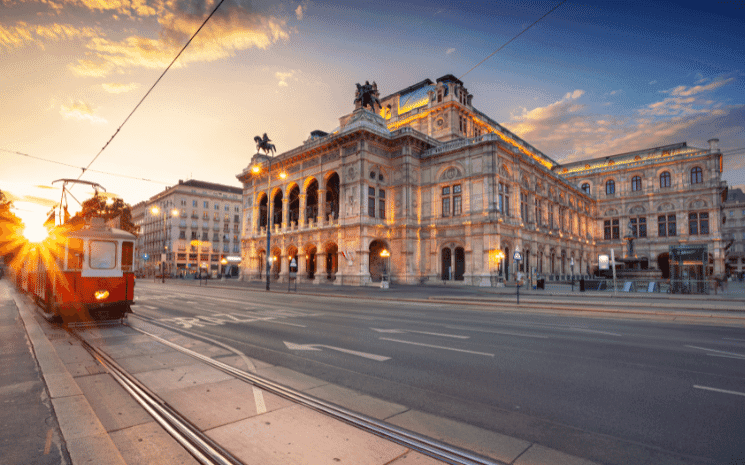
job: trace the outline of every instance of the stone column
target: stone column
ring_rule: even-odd
[[[318,211],[317,224],[321,227],[324,223],[326,208],[326,189],[322,189],[318,188]]]
[[[298,227],[303,228],[306,222],[306,194],[302,192],[299,196],[299,212]]]
[[[326,268],[326,261],[327,253],[323,252],[316,252],[316,271],[313,283],[318,284],[325,283],[327,280],[327,275],[328,271]],[[318,247],[317,250],[321,250]]]
[[[285,231],[288,227],[288,223],[289,223],[288,219],[289,211],[289,199],[287,198],[283,198],[282,209],[282,219],[281,228]]]

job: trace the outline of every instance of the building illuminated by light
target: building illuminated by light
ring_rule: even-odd
[[[194,273],[199,270],[215,275],[225,271],[224,259],[232,265],[238,262],[241,255],[240,244],[240,226],[242,221],[241,188],[195,180],[180,181],[145,201],[133,206],[133,221],[140,229],[137,244],[138,269],[148,274],[159,273],[164,253],[166,275],[174,276]]]
[[[294,262],[299,280],[359,285],[380,281],[385,271],[393,282],[416,284],[449,281],[484,287],[515,279],[517,271],[565,280],[568,275],[589,275],[597,268],[598,254],[609,254],[611,247],[626,267],[664,276],[669,245],[704,242],[709,246],[712,273],[723,272],[723,250],[719,208],[724,184],[721,180],[721,155],[713,139],[707,149],[692,148],[683,143],[561,165],[474,107],[465,85],[450,74],[433,81],[427,79],[381,99],[375,113],[361,107],[340,118],[340,126],[329,133],[314,130],[303,145],[273,157],[271,166],[258,154],[238,177],[244,187],[242,280],[262,280],[267,256],[271,257],[273,279],[287,282]],[[270,252],[266,250],[266,228],[272,228]],[[635,250],[630,255],[625,237],[634,237]],[[517,263],[512,260],[517,250],[523,259]],[[251,168],[262,165],[258,173]]]

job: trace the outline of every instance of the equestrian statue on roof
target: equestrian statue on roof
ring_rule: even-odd
[[[375,81],[371,84],[366,80],[364,85],[356,84],[357,88],[354,101],[355,109],[364,108],[369,106],[374,114],[376,111],[376,104],[378,109],[382,106],[379,100],[379,93]]]
[[[255,136],[254,139],[257,145],[257,152],[260,150],[264,150],[265,154],[268,155],[270,151],[274,154],[276,150],[274,144],[269,143],[272,141],[268,137],[264,132],[263,137],[259,136]]]

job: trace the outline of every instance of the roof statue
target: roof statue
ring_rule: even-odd
[[[269,143],[272,141],[268,137],[266,133],[264,133],[263,136],[255,136],[254,139],[257,145],[257,153],[259,150],[263,150],[267,156],[270,152],[275,153],[276,150],[274,144]]]
[[[355,109],[364,108],[369,105],[370,108],[374,114],[376,110],[375,104],[379,109],[381,106],[379,99],[379,93],[375,81],[371,84],[366,80],[364,85],[356,84],[357,88],[354,101]]]

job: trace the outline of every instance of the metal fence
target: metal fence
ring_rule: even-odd
[[[539,277],[535,282],[527,284],[534,290],[559,291],[592,292],[643,293],[677,294],[736,295],[745,295],[745,282],[736,278],[699,280],[687,279],[627,279],[619,278],[615,280],[590,276],[575,276],[573,281],[570,277],[553,276],[555,277]]]

